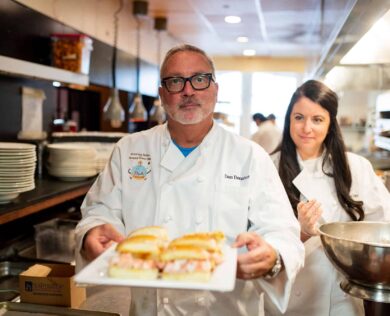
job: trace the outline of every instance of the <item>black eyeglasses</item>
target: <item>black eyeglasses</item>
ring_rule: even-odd
[[[214,81],[212,73],[203,73],[201,74],[197,74],[190,77],[168,77],[161,79],[161,83],[169,92],[176,93],[183,91],[184,88],[187,81],[189,81],[191,85],[194,90],[204,90],[209,88],[211,80]]]

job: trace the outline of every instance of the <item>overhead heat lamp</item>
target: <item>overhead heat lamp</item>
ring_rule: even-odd
[[[154,28],[157,32],[157,71],[159,76],[161,60],[161,32],[167,30],[167,17],[154,17]],[[159,97],[158,95],[154,101],[152,109],[150,111],[150,116],[149,118],[152,125],[158,125],[164,123],[166,119],[166,114],[164,109],[161,104]]]
[[[116,86],[116,64],[117,48],[118,26],[118,16],[123,7],[123,0],[120,0],[120,6],[114,14],[114,41],[112,57],[112,87],[109,98],[103,109],[103,115],[104,119],[110,121],[110,125],[114,128],[120,128],[125,119],[125,113],[119,99],[119,92]]]
[[[136,93],[132,103],[129,109],[129,118],[130,122],[135,122],[133,123],[141,122],[145,122],[147,119],[147,111],[143,103],[142,96],[139,91],[140,79],[140,30],[141,18],[146,16],[148,11],[148,2],[139,0],[137,1],[133,1],[133,15],[135,16],[137,24],[137,38],[136,43],[137,41],[136,64]]]

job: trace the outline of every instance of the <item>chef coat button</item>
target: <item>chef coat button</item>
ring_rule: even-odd
[[[196,224],[199,225],[203,222],[203,217],[202,216],[198,216],[196,219]]]
[[[301,296],[301,291],[296,291],[295,294],[298,298],[299,297]]]
[[[167,297],[163,297],[163,304],[169,304],[169,298]]]
[[[198,176],[197,178],[197,182],[202,183],[200,182],[204,182],[205,178],[201,176]]]
[[[165,223],[167,223],[172,220],[172,217],[169,215],[167,215],[164,220]]]
[[[205,302],[206,304],[205,297],[198,297],[197,300],[197,304],[200,306],[204,306],[206,305]]]

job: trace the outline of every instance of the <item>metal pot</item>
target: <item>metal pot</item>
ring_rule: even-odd
[[[321,225],[319,229],[321,236],[321,240],[326,254],[334,266],[343,274],[346,279],[341,284],[342,289],[346,292],[350,294],[361,298],[378,302],[390,303],[390,222],[335,222]]]

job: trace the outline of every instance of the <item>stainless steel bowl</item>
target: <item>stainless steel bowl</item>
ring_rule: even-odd
[[[321,225],[319,229],[322,243],[326,254],[335,267],[344,275],[349,284],[355,284],[363,288],[367,288],[372,292],[379,292],[388,297],[380,301],[386,301],[390,299],[390,222],[336,222]],[[343,290],[347,291],[342,285]],[[344,287],[348,286],[344,283]]]

